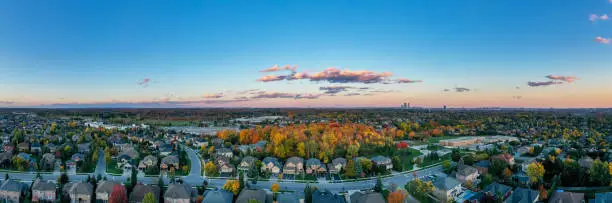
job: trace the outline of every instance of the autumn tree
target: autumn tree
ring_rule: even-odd
[[[273,193],[278,193],[280,190],[280,185],[278,183],[274,183],[273,185],[272,183],[271,190]]]
[[[403,203],[404,201],[405,195],[401,190],[397,190],[390,193],[389,194],[387,199],[388,203]]]
[[[513,173],[512,172],[509,168],[506,168],[502,173],[505,179],[506,180],[510,180],[512,176]]]
[[[539,162],[535,162],[528,165],[526,173],[528,177],[529,177],[531,182],[538,182],[543,176],[545,172],[544,166],[540,163]]]
[[[125,189],[124,187],[118,184],[116,184],[113,188],[111,193],[109,197],[109,203],[124,203],[128,201]]]
[[[611,178],[608,164],[607,162],[603,162],[598,159],[596,159],[589,170],[589,174],[590,182],[595,186],[609,186],[612,178]]]
[[[227,180],[223,187],[224,190],[231,192],[235,195],[238,195],[240,191],[240,182],[237,180],[233,180],[233,179],[231,180]]]
[[[356,176],[355,167],[355,165],[353,159],[349,159],[347,162],[347,164],[344,169],[344,175],[348,178],[352,178]]]
[[[147,192],[149,193],[146,193],[143,199],[142,203],[157,203],[155,197],[155,195],[151,192]]]

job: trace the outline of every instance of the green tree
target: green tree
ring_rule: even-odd
[[[379,193],[383,191],[383,186],[382,181],[380,176],[378,176],[377,181],[374,188],[374,191],[379,192]]]
[[[500,159],[493,159],[490,166],[489,172],[493,174],[494,175],[499,176],[503,171],[505,169],[508,167],[508,164],[504,161]]]
[[[540,163],[539,162],[535,162],[528,165],[526,173],[528,177],[529,177],[531,182],[537,182],[541,180],[545,172],[544,166]]]
[[[442,163],[443,168],[446,173],[450,173],[452,169],[452,166],[450,161],[448,160],[444,160]]]
[[[146,193],[143,199],[142,203],[157,203],[157,202],[153,193],[149,192],[147,193]]]
[[[356,175],[355,169],[355,165],[352,159],[349,159],[347,163],[347,164],[344,169],[344,173],[345,177],[350,178],[354,178]]]
[[[609,186],[611,181],[610,171],[607,162],[603,162],[598,159],[594,161],[594,162],[589,170],[589,177],[590,181],[593,186]]]

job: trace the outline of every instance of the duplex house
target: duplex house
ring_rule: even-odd
[[[300,157],[290,157],[286,162],[283,168],[283,173],[292,175],[301,174],[304,172],[304,166],[303,164],[304,160]]]
[[[93,187],[90,183],[78,182],[69,182],[63,187],[62,192],[64,196],[68,196],[70,198],[70,202],[73,203],[90,203],[94,197],[93,196]]]
[[[133,189],[130,200],[131,203],[142,203],[144,196],[148,193],[152,193],[155,199],[155,202],[159,202],[160,190],[161,189],[157,186],[149,185],[137,184]]]
[[[306,173],[309,174],[317,174],[324,173],[328,170],[326,170],[326,166],[323,164],[322,164],[320,160],[315,158],[311,158],[306,161]]]
[[[51,182],[45,181],[40,180],[42,179],[36,179],[33,184],[32,187],[32,202],[55,202],[56,198],[56,184]]]
[[[14,180],[9,179],[4,181],[3,181],[1,185],[0,186],[0,199],[1,199],[7,202],[16,203],[22,202],[23,200],[22,196],[24,195],[27,187],[26,185],[20,182],[18,182]]]
[[[112,192],[114,187],[117,185],[123,187],[120,183],[112,181],[101,181],[100,183],[99,181],[97,188],[95,192],[96,199],[99,201],[103,202],[107,202],[109,201],[109,197]]]
[[[164,202],[167,203],[190,203],[195,200],[196,191],[194,191],[192,187],[190,185],[186,184],[181,184],[171,183],[173,184],[169,184],[167,189],[165,193],[164,194]]]
[[[245,156],[241,161],[238,167],[238,170],[243,171],[247,171],[254,167],[257,159],[255,157],[251,156]]]
[[[434,181],[433,184],[435,188],[434,192],[435,196],[439,198],[440,200],[444,202],[454,198],[462,191],[461,187],[461,183],[455,179],[450,177],[445,177],[447,178],[439,178]]]
[[[390,158],[382,156],[376,156],[372,158],[371,157],[371,161],[375,164],[374,165],[378,167],[382,167],[386,169],[387,170],[391,170],[393,167],[392,161]]]
[[[276,157],[265,157],[262,161],[262,171],[266,171],[274,174],[278,174],[281,172],[281,168],[282,166]]]

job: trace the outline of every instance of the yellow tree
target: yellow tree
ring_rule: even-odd
[[[280,190],[280,185],[278,183],[274,183],[271,187],[271,191],[274,193],[278,193]]]
[[[545,172],[544,166],[540,163],[539,162],[535,162],[530,164],[529,164],[527,168],[527,175],[530,179],[530,181],[534,182],[538,182],[543,176]]]
[[[405,196],[404,193],[401,192],[401,190],[396,190],[396,191],[389,193],[387,200],[388,200],[388,203],[403,203],[404,201]]]
[[[224,190],[231,192],[235,195],[239,195],[238,194],[240,191],[240,182],[237,180],[227,180],[223,187]]]
[[[204,167],[204,172],[205,170],[206,175],[210,176],[214,176],[217,172],[217,168],[215,164],[212,162],[210,161],[206,163]]]
[[[505,177],[508,181],[512,176],[512,172],[509,168],[505,168],[503,172],[504,179]]]

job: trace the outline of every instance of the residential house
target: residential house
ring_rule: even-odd
[[[290,157],[286,162],[283,168],[283,173],[286,174],[296,175],[297,174],[302,174],[304,171],[303,159],[300,157]]]
[[[234,165],[225,162],[219,165],[218,164],[218,169],[219,173],[226,176],[229,175],[233,174],[234,170]]]
[[[168,170],[172,167],[176,169],[180,168],[179,167],[179,160],[178,156],[177,156],[171,155],[173,156],[169,156],[162,158],[161,162],[160,167],[162,170]]]
[[[265,157],[262,161],[262,167],[261,171],[265,171],[269,172],[273,174],[278,174],[281,172],[281,168],[282,166],[276,157]]]
[[[346,203],[346,200],[343,195],[337,194],[332,193],[328,191],[323,191],[315,190],[312,194],[312,203]]]
[[[350,196],[350,203],[384,203],[386,202],[381,193],[370,191],[368,192],[356,192],[351,195]]]
[[[512,192],[512,187],[501,184],[495,182],[487,186],[482,190],[485,195],[489,197],[493,197],[491,198],[496,201],[504,201]],[[501,198],[501,200],[498,200],[498,198]]]
[[[255,200],[261,203],[272,203],[273,199],[272,194],[268,194],[262,189],[257,190],[251,189],[245,189],[241,191],[236,200],[235,203],[250,203],[251,200]]]
[[[32,202],[55,202],[56,200],[56,184],[48,181],[43,181],[40,179],[36,179],[32,185]]]
[[[218,138],[214,138],[210,140],[212,141],[211,142],[214,147],[217,148],[223,147],[224,141],[222,139]]]
[[[206,139],[199,137],[197,138],[195,138],[193,142],[193,146],[195,147],[208,146],[208,141]]]
[[[538,200],[539,196],[539,192],[535,190],[529,189],[528,188],[516,187],[509,197],[503,202],[506,203],[536,203]]]
[[[158,161],[157,157],[151,155],[147,155],[149,156],[144,157],[140,162],[138,166],[138,167],[140,170],[144,170],[153,167],[157,167]]]
[[[502,154],[501,154],[493,156],[492,159],[493,160],[497,159],[502,160],[507,163],[507,164],[511,166],[514,165],[515,162],[514,157],[513,155],[506,153]]]
[[[89,203],[92,201],[93,197],[93,187],[90,183],[80,182],[69,182],[63,187],[62,192],[64,196],[68,196],[70,198],[70,202],[73,203]]]
[[[167,203],[190,203],[195,200],[196,192],[191,186],[187,184],[184,184],[170,183],[164,194],[164,202]]]
[[[467,184],[465,183],[469,182],[473,184],[476,184],[478,176],[479,176],[478,170],[474,167],[467,165],[463,165],[462,167],[458,168],[458,170],[456,174],[456,179],[462,183],[463,184]]]
[[[591,168],[592,164],[593,166],[594,160],[589,156],[585,156],[581,158],[578,162],[581,167],[586,168]]]
[[[279,195],[278,193],[276,198],[278,203],[300,203],[300,200],[295,193],[280,193]]]
[[[25,142],[21,142],[23,143],[19,143],[17,147],[20,153],[21,152],[25,152],[29,151],[29,143]]]
[[[612,192],[607,192],[603,193],[595,193],[595,198],[588,201],[590,203],[607,203],[612,202]]]
[[[583,203],[585,202],[584,193],[576,193],[560,191],[555,191],[551,197],[548,202],[551,203]]]
[[[170,144],[161,144],[163,145],[159,146],[159,152],[161,156],[169,156],[171,152],[172,154],[173,148],[174,147]]]
[[[434,181],[433,184],[435,188],[434,193],[441,201],[446,201],[452,199],[454,199],[458,194],[462,192],[461,185],[461,183],[454,178],[448,177],[444,177],[446,178],[439,178]]]
[[[472,165],[477,169],[479,174],[486,174],[490,165],[490,161],[486,160],[482,160],[477,162]]]
[[[9,180],[4,180],[0,186],[0,199],[4,201],[2,202],[13,203],[18,203],[23,201],[23,198],[22,198],[26,191],[27,186],[23,183],[14,180],[8,179]]]
[[[4,144],[7,144],[11,142],[11,135],[9,134],[5,134],[2,136],[2,140]]]
[[[4,146],[3,144],[3,151],[6,152],[13,152],[14,148],[15,148],[14,146],[9,144],[5,144]]]
[[[91,143],[89,142],[85,143],[78,144],[78,151],[79,153],[83,153],[85,154],[90,153],[91,149]]]
[[[31,153],[35,153],[37,154],[41,152],[42,150],[40,142],[33,142],[30,147],[30,151]]]
[[[58,146],[52,143],[50,143],[44,146],[47,148],[47,149],[49,153],[55,153],[57,151],[58,147]]]
[[[12,152],[3,152],[1,153],[0,154],[0,165],[2,168],[6,168],[11,165],[11,160],[13,155]]]
[[[254,167],[257,160],[255,157],[251,156],[245,156],[241,161],[238,167],[238,170],[243,171],[247,171]]]
[[[340,173],[341,170],[343,170],[347,163],[347,160],[343,158],[336,158],[331,161],[333,162],[329,164],[328,169],[329,173],[334,173],[332,174],[339,173]]]
[[[109,197],[112,192],[114,187],[117,185],[123,187],[120,183],[112,181],[103,181],[99,182],[97,187],[95,191],[95,196],[98,201],[103,202],[107,202],[109,201]],[[126,189],[124,188],[123,188],[124,190]]]
[[[155,202],[159,202],[160,190],[159,186],[149,185],[137,184],[133,189],[133,190],[131,194],[130,203],[142,203],[144,196],[148,193],[152,193],[155,199]]]
[[[378,167],[382,167],[386,169],[387,170],[391,170],[393,167],[392,161],[390,158],[382,156],[376,156],[372,158],[371,159],[372,163],[373,161],[374,166]]]
[[[219,148],[215,150],[215,154],[217,155],[224,156],[230,158],[234,157],[233,156],[233,151],[231,149],[227,148]]]
[[[80,153],[75,153],[77,154],[73,154],[71,157],[71,160],[75,162],[78,162],[84,160],[84,155]]]
[[[305,169],[306,167],[306,174],[316,174],[325,173],[327,170],[325,164],[322,164],[320,160],[315,158],[311,158],[306,161]]]
[[[51,153],[47,153],[43,154],[42,158],[41,158],[39,167],[43,169],[54,169],[55,165],[55,155]]]
[[[203,193],[204,198],[202,202],[227,203],[232,203],[233,201],[233,194],[225,190],[208,190]]]

